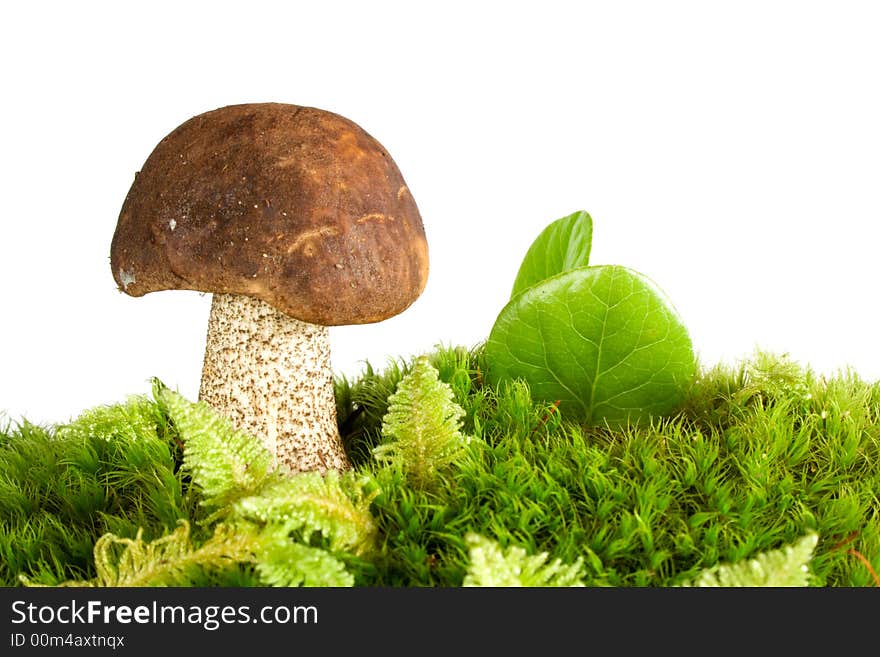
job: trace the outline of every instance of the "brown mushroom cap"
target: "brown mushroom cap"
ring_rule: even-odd
[[[201,114],[180,125],[157,145],[134,180],[123,204],[111,245],[111,271],[121,290],[134,297],[168,288],[250,295],[301,321],[325,325],[359,324],[379,321],[403,311],[422,293],[429,273],[427,245],[420,214],[397,166],[382,145],[349,119],[320,109],[277,103],[232,105]]]

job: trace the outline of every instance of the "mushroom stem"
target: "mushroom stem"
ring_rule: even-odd
[[[350,467],[337,427],[328,328],[295,320],[255,297],[233,294],[213,294],[199,397],[231,421],[240,429],[260,438],[275,456],[276,464],[287,467],[291,472],[341,470]]]

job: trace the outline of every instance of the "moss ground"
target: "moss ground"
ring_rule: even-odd
[[[336,384],[339,425],[355,467],[376,476],[381,492],[371,506],[381,535],[381,550],[369,560],[350,558],[346,566],[362,586],[460,586],[467,567],[466,533],[473,532],[572,564],[579,556],[586,563],[586,584],[596,586],[670,586],[695,577],[703,568],[748,557],[793,542],[811,530],[820,538],[810,566],[815,584],[822,586],[873,586],[880,563],[880,382],[866,382],[850,371],[826,379],[781,357],[758,353],[740,366],[703,368],[681,412],[654,424],[619,430],[578,425],[563,418],[552,403],[533,401],[526,386],[512,381],[494,389],[483,382],[483,351],[440,347],[429,356],[465,411],[463,431],[476,438],[462,460],[431,490],[414,489],[392,470],[376,468],[370,450],[378,443],[388,399],[411,364],[401,359]],[[26,423],[0,429],[0,585],[17,586],[19,573],[46,584],[95,576],[91,550],[105,531],[132,538],[141,527],[147,540],[169,532],[182,517],[199,524],[199,494],[182,474],[180,441],[153,402],[144,397],[114,407],[114,412],[86,413],[68,426],[40,427]],[[246,586],[259,582],[246,566],[219,574],[195,573],[189,584]]]

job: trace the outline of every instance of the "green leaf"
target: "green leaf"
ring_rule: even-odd
[[[540,233],[528,250],[520,267],[514,283],[511,298],[528,288],[554,275],[576,268],[585,267],[589,264],[592,236],[592,219],[587,212],[579,211],[551,223]]]
[[[557,401],[563,415],[593,423],[621,424],[671,412],[681,403],[696,371],[696,364],[689,335],[679,316],[662,291],[645,276],[621,266],[597,266],[570,270],[539,283],[512,299],[499,314],[486,344],[487,374],[490,383],[496,384],[506,378],[521,378],[527,381],[534,399],[552,403]]]

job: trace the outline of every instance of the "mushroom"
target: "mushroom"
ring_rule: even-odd
[[[241,429],[261,438],[278,463],[294,472],[346,468],[350,466],[337,426],[328,326],[375,323],[404,311],[422,293],[428,276],[428,250],[420,213],[394,161],[379,143],[351,120],[325,110],[278,103],[254,103],[224,107],[190,118],[160,141],[139,171],[123,203],[111,245],[111,271],[120,291],[135,297],[159,290],[182,289],[213,293],[199,396]]]

